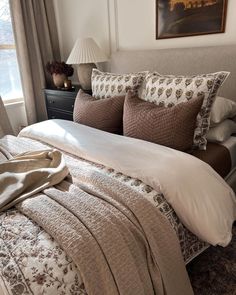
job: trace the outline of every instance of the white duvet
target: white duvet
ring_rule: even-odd
[[[105,165],[132,177],[137,178],[156,189],[160,188],[164,196],[174,209],[176,213],[185,226],[197,236],[201,239],[213,245],[218,245],[225,246],[230,242],[232,235],[232,224],[236,218],[236,201],[234,192],[227,184],[209,165],[190,155],[159,145],[136,139],[121,136],[108,133],[75,123],[62,120],[50,120],[27,127],[20,132],[19,136],[27,137],[45,142],[57,148],[91,161],[97,163]]]

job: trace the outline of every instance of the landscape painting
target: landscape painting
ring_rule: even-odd
[[[223,33],[225,30],[225,26],[227,6],[227,0],[156,0],[156,39],[170,38],[187,36],[207,34],[218,33]]]

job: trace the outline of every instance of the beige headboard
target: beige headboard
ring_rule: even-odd
[[[230,46],[208,47],[189,48],[181,49],[165,49],[153,50],[131,51],[118,51],[112,55],[111,59],[110,68],[111,71],[117,73],[123,73],[147,70],[154,71],[154,70],[164,74],[178,74],[182,75],[189,74],[198,74],[209,73],[223,70],[231,72],[231,74],[221,89],[219,93],[221,95],[236,101],[236,45],[232,45]]]

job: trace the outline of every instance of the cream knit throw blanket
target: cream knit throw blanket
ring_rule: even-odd
[[[150,295],[154,294],[163,295],[192,295],[193,293],[185,267],[178,239],[174,230],[167,219],[147,200],[136,191],[99,170],[92,170],[87,166],[79,167],[75,157],[74,165],[69,168],[72,176],[55,187],[46,188],[42,193],[37,194],[32,198],[27,198],[27,192],[24,196],[24,200],[16,205],[18,209],[45,229],[61,246],[77,265],[86,288],[87,294],[110,295],[122,294],[127,295]],[[24,164],[25,157],[34,157],[35,153],[31,153],[1,165],[6,165],[13,163],[9,174],[15,177],[17,173],[13,168],[15,163],[22,160]],[[43,154],[48,159],[52,154],[40,153],[39,159]],[[1,172],[8,166],[1,166]],[[50,162],[45,160],[43,166]],[[8,189],[4,183],[3,188]],[[41,177],[37,175],[39,182]]]
[[[177,236],[167,219],[159,212],[141,195],[113,178],[107,176],[100,171],[93,171],[77,168],[75,159],[73,174],[78,173],[73,180],[74,184],[64,181],[55,188],[46,189],[43,194],[39,194],[35,198],[26,200],[17,206],[19,210],[31,218],[44,228],[50,235],[54,237],[61,246],[73,260],[78,268],[88,294],[111,295],[119,294],[128,295],[151,294],[186,295],[193,294],[187,273],[184,264]]]
[[[11,207],[29,197],[41,191],[62,181],[68,174],[68,169],[65,164],[62,154],[56,150],[27,152],[10,159],[0,162],[0,211],[3,211]],[[5,150],[5,155],[9,158],[9,154]]]

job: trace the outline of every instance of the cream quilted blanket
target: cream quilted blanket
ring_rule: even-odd
[[[85,166],[80,167],[79,162],[75,157],[72,167],[69,167],[72,177],[61,183],[55,187],[46,189],[41,193],[32,198],[27,199],[17,205],[18,209],[45,229],[57,241],[73,260],[77,266],[88,294],[175,294],[193,294],[192,289],[186,271],[177,237],[168,220],[158,211],[141,195],[128,187],[96,170],[92,171]]]

